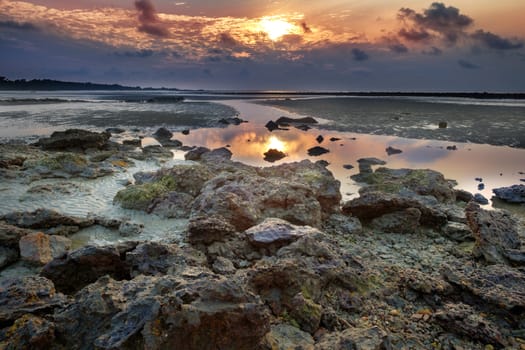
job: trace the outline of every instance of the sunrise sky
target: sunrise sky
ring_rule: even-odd
[[[48,0],[20,1],[0,0],[0,75],[13,79],[45,78],[147,86],[204,89],[402,91],[525,91],[525,0],[452,0],[448,3],[415,0],[315,0],[270,1],[260,0],[110,0]]]

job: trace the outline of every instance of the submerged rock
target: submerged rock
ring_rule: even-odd
[[[49,138],[41,138],[36,144],[46,150],[86,149],[92,148],[101,149],[105,148],[108,144],[111,134],[107,132],[98,133],[80,129],[67,129],[69,130],[53,132]]]
[[[494,193],[496,197],[507,202],[512,203],[525,203],[525,185],[519,184],[521,185],[515,185],[508,187],[504,187],[493,189],[493,193]]]

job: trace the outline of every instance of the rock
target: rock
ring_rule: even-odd
[[[76,153],[53,153],[51,154],[47,154],[37,158],[31,159],[27,159],[24,163],[24,170],[34,178],[68,178],[73,177],[96,178],[104,176],[113,173],[113,169],[105,165],[94,163],[89,163],[86,158]]]
[[[50,310],[58,306],[62,306],[65,302],[65,297],[61,294],[56,292],[52,282],[44,277],[34,276],[28,276],[26,277],[21,277],[2,279],[0,281],[0,315],[0,324],[5,324],[10,321],[14,321],[25,314],[31,313],[35,313],[46,310]]]
[[[78,129],[69,129],[65,131],[59,131],[53,132],[49,138],[41,138],[36,144],[45,150],[56,150],[79,149],[87,150],[91,148],[102,149],[108,146],[108,142],[111,134],[106,132],[99,133]]]
[[[303,131],[307,131],[311,129],[311,127],[305,124],[300,124],[302,125],[296,125],[295,128]]]
[[[319,156],[329,152],[329,150],[325,148],[318,146],[316,146],[309,149],[308,150],[308,155],[311,156]]]
[[[340,141],[341,139],[342,138],[335,137],[331,137],[330,140],[332,142]]]
[[[384,165],[387,163],[386,162],[377,158],[362,158],[357,160],[360,173],[365,174],[373,173],[373,171],[372,166],[377,165]]]
[[[314,334],[319,327],[321,321],[322,311],[322,306],[313,302],[310,298],[306,298],[302,293],[299,293],[291,299],[290,306],[290,315],[298,324],[302,330],[311,334]]]
[[[407,269],[401,272],[400,271],[401,280],[406,287],[412,290],[423,294],[430,295],[451,295],[454,290],[453,286],[440,277],[435,277],[414,269]]]
[[[29,234],[21,238],[19,242],[19,246],[21,259],[27,262],[39,265],[45,265],[57,257],[59,257],[67,253],[71,247],[73,242],[69,239],[64,237],[47,235],[41,232]]]
[[[473,196],[470,192],[463,190],[459,189],[455,189],[455,196],[457,201],[461,201],[466,203],[470,202],[473,198]]]
[[[294,124],[292,123],[301,124],[315,124],[319,123],[315,119],[311,117],[295,118],[296,119],[282,116],[276,120],[276,123],[280,125],[281,124]]]
[[[481,191],[485,189],[485,185],[483,183],[479,183],[481,184],[478,184],[478,190]]]
[[[139,346],[149,349],[184,349],[188,350],[213,349],[232,349],[247,350],[257,348],[269,330],[269,318],[265,307],[258,298],[244,289],[237,279],[229,279],[201,270],[193,277],[176,276],[139,276],[131,281],[115,281],[107,277],[102,278],[78,293],[69,307],[55,314],[57,340],[67,348],[74,348],[82,338],[82,344],[93,344],[98,349],[135,348]]]
[[[114,247],[104,247],[86,246],[70,253],[65,256],[55,259],[46,265],[42,270],[41,275],[52,280],[58,291],[68,294],[72,294],[87,285],[94,282],[100,277],[105,275],[109,275],[118,280],[129,278],[129,267],[126,262],[121,259],[121,253]]]
[[[271,132],[275,130],[277,130],[279,129],[279,125],[275,122],[274,121],[270,121],[266,123],[265,127]]]
[[[421,210],[414,208],[408,208],[404,210],[385,214],[379,217],[375,218],[371,221],[371,226],[372,228],[381,232],[392,233],[417,233],[419,229],[419,221],[421,217]]]
[[[446,148],[447,150],[456,151],[458,149],[456,145],[451,145],[453,146],[447,146]]]
[[[200,160],[203,153],[211,152],[209,151],[211,150],[205,147],[198,147],[196,148],[191,150],[185,154],[185,159],[188,160],[194,160],[192,161]]]
[[[219,256],[215,260],[212,266],[212,270],[216,273],[223,275],[227,275],[234,274],[236,271],[235,267],[231,260],[227,259],[223,257]]]
[[[346,235],[351,235],[358,234],[362,233],[362,227],[361,223],[358,218],[339,214],[332,214],[328,219],[324,221],[323,226],[324,231],[332,234],[339,235],[341,234]]]
[[[447,237],[455,241],[460,242],[470,241],[475,240],[471,230],[467,224],[450,221],[443,227],[443,234]]]
[[[474,252],[476,255],[483,256],[486,261],[490,263],[507,263],[509,258],[509,252],[513,250],[520,250],[521,244],[517,229],[517,223],[513,217],[508,213],[503,211],[488,211],[481,209],[479,205],[472,202],[465,209],[468,224],[476,240]]]
[[[415,195],[394,195],[381,192],[363,192],[360,197],[346,202],[343,206],[343,213],[354,216],[363,221],[370,221],[375,218],[379,217],[383,215],[404,210],[410,208],[418,209],[421,213],[420,224],[439,229],[447,223],[447,215],[437,205],[437,201],[430,199],[433,197],[427,197]]]
[[[212,215],[210,216],[195,216],[191,218],[188,227],[188,239],[190,243],[195,244],[201,243],[208,244],[218,241],[224,240],[227,236],[233,235],[236,231],[235,227],[222,217],[217,215]]]
[[[281,350],[295,349],[308,350],[314,350],[314,340],[310,334],[302,331],[296,327],[286,324],[277,324],[271,326],[270,332],[266,335],[265,342],[266,346],[270,349]]]
[[[521,184],[519,185],[515,185],[508,187],[504,187],[493,189],[493,192],[497,198],[506,201],[510,203],[525,203],[525,185]]]
[[[167,129],[163,127],[160,127],[153,135],[154,137],[158,139],[170,139],[173,137],[173,133]]]
[[[373,328],[350,328],[341,332],[329,333],[322,337],[316,344],[315,350],[351,349],[360,350],[372,350],[391,349],[392,345],[390,341],[387,333],[375,325]]]
[[[189,129],[185,129],[180,132],[184,135],[189,135],[190,134],[190,130]]]
[[[174,191],[172,191],[153,199],[150,203],[146,210],[147,213],[158,215],[162,217],[169,218],[189,218],[192,203],[195,198],[188,194]]]
[[[32,212],[14,212],[4,215],[3,218],[8,224],[22,228],[37,229],[42,230],[54,228],[60,226],[87,227],[93,225],[93,220],[71,217],[63,215],[51,209],[38,209]]]
[[[449,268],[444,269],[443,274],[446,280],[453,285],[460,291],[467,291],[479,306],[486,306],[487,303],[497,308],[514,311],[517,318],[521,318],[525,307],[525,273],[521,271],[506,265],[498,264],[477,268],[473,268],[467,265],[455,269]]]
[[[32,230],[20,228],[16,226],[10,225],[4,222],[5,221],[0,221],[0,246],[12,248],[16,248],[18,251],[18,245],[20,238],[30,233],[35,232]]]
[[[106,132],[112,134],[121,134],[125,132],[126,130],[121,128],[115,127],[110,127],[105,129]]]
[[[390,146],[387,149],[386,147],[386,152],[388,156],[395,155],[393,154],[398,154],[402,153],[402,150],[394,148]]]
[[[136,236],[142,233],[144,228],[143,224],[131,221],[123,221],[119,226],[118,230],[120,235],[124,237],[127,237]]]
[[[438,126],[440,129],[447,128],[448,124],[446,123],[448,122],[442,121],[438,123]]]
[[[231,117],[229,118],[223,118],[219,120],[220,125],[221,124],[230,125],[241,125],[239,124],[247,122],[237,117]]]
[[[279,248],[285,245],[287,245],[295,241],[305,235],[318,233],[320,231],[307,226],[297,226],[293,225],[288,222],[281,219],[271,218],[267,218],[261,223],[245,231],[245,234],[250,244],[256,247],[270,247]]]
[[[10,248],[4,246],[0,246],[0,270],[9,265],[15,262],[19,259],[19,253],[16,249]]]
[[[123,140],[122,143],[123,145],[137,147],[141,147],[142,143],[141,139],[126,139],[128,140]]]
[[[225,147],[221,147],[223,148],[218,148],[202,154],[200,159],[206,162],[214,162],[222,160],[227,160],[231,159],[232,155],[232,152],[228,149]]]
[[[170,150],[166,148],[161,145],[147,145],[142,148],[142,150],[143,154],[147,157],[162,158],[173,158],[173,154]]]
[[[481,194],[480,193],[476,193],[473,198],[474,202],[475,202],[482,205],[488,205],[489,203],[488,199]]]
[[[322,135],[318,135],[316,139],[316,141],[320,144],[324,141],[324,137]]]
[[[434,316],[438,323],[445,329],[463,336],[466,336],[470,339],[475,339],[487,344],[497,344],[504,347],[508,345],[508,343],[496,325],[484,316],[478,313],[475,309],[468,305],[462,303],[456,304],[448,303],[444,305],[443,309],[436,312]]]
[[[276,149],[269,149],[268,151],[264,153],[264,160],[272,163],[286,157],[286,154],[283,152]]]
[[[14,322],[14,324],[5,330],[6,338],[0,340],[0,348],[5,349],[29,349],[42,350],[52,348],[55,337],[54,333],[55,329],[53,323],[47,320],[30,314],[26,314]]]
[[[353,169],[354,167],[354,166],[349,164],[345,164],[344,166],[343,164],[343,168],[349,170]]]

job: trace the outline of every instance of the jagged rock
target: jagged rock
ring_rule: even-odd
[[[472,193],[468,192],[469,191],[459,189],[455,189],[455,196],[457,201],[461,201],[466,203],[470,202],[473,198],[473,197]]]
[[[318,146],[316,146],[307,150],[309,156],[319,156],[330,152],[328,149]]]
[[[39,265],[45,265],[55,258],[63,255],[71,249],[72,241],[65,237],[44,234],[44,233],[39,232],[29,234],[21,238],[19,242],[19,247],[21,259],[27,262]]]
[[[223,148],[218,148],[202,154],[200,159],[206,162],[213,162],[223,160],[227,160],[231,159],[232,155],[232,152],[228,149],[225,147],[221,147]]]
[[[94,282],[100,277],[106,275],[110,275],[119,280],[129,278],[129,265],[121,258],[121,254],[116,247],[104,247],[86,246],[70,253],[65,256],[55,259],[46,265],[42,270],[41,275],[52,280],[58,291],[68,294],[74,293],[89,284]]]
[[[4,324],[9,321],[13,321],[28,313],[34,313],[46,310],[50,310],[65,303],[65,297],[61,294],[56,292],[52,282],[44,277],[34,276],[10,278],[0,280],[0,317],[0,324]]]
[[[385,151],[386,151],[387,155],[389,156],[402,153],[402,150],[394,148],[390,146],[388,147],[387,147]]]
[[[19,253],[16,249],[3,246],[0,246],[0,270],[6,266],[7,266],[15,262],[19,259]]]
[[[234,274],[236,271],[235,267],[231,260],[227,259],[223,257],[219,256],[215,260],[212,266],[212,269],[215,273],[223,275]]]
[[[498,308],[502,308],[508,310],[515,310],[518,318],[522,315],[525,308],[525,273],[517,269],[501,264],[489,265],[485,267],[475,268],[468,266],[453,269],[449,267],[444,269],[443,274],[447,281],[455,286],[457,289],[466,291],[476,298],[476,302],[481,305],[488,303]]]
[[[212,215],[210,216],[195,216],[191,218],[188,227],[188,240],[193,244],[201,243],[208,244],[218,241],[224,240],[227,236],[233,235],[236,231],[235,227],[227,221],[222,216],[216,215]]]
[[[403,210],[385,214],[379,217],[375,218],[371,221],[371,227],[381,232],[394,233],[417,233],[419,229],[419,223],[421,216],[421,210],[414,208],[408,208]]]
[[[272,163],[286,157],[286,155],[284,152],[274,149],[269,149],[268,151],[264,153],[264,160]]]
[[[463,223],[454,222],[450,220],[443,228],[443,234],[447,237],[455,241],[459,242],[470,241],[475,240],[471,230],[469,226]]]
[[[324,141],[324,137],[322,135],[318,135],[316,139],[316,141],[320,144]]]
[[[309,298],[305,297],[302,293],[298,293],[291,299],[290,304],[290,315],[298,324],[302,330],[311,334],[314,334],[319,327],[321,321],[322,311],[322,306],[314,302]]]
[[[447,215],[437,207],[437,202],[433,197],[413,195],[401,196],[403,195],[396,195],[380,192],[363,192],[360,197],[346,202],[343,206],[343,212],[348,215],[350,214],[357,217],[363,221],[368,221],[386,214],[404,210],[410,208],[418,209],[421,213],[420,223],[429,227],[440,228],[447,223]]]
[[[210,149],[209,149],[205,147],[198,147],[189,151],[185,154],[185,159],[188,160],[192,160],[194,161],[199,160],[204,153],[210,152]]]
[[[129,221],[123,221],[119,226],[118,230],[120,235],[124,237],[136,236],[143,232],[144,226],[143,224],[137,222]]]
[[[322,337],[316,344],[315,349],[320,350],[347,349],[364,350],[372,350],[391,349],[392,347],[388,334],[383,330],[376,326],[371,328],[350,328],[341,332],[333,333],[329,333]]]
[[[4,215],[2,219],[6,221],[8,224],[23,228],[38,229],[43,230],[61,226],[66,226],[87,227],[93,225],[93,220],[72,217],[63,215],[51,209],[38,209],[31,212],[14,212]]]
[[[368,174],[373,172],[372,166],[377,165],[384,165],[387,163],[386,162],[377,158],[362,158],[357,160],[358,164],[359,172],[363,174]]]
[[[245,234],[249,242],[256,247],[268,247],[279,248],[282,246],[287,245],[305,235],[314,234],[318,233],[318,230],[307,226],[297,226],[293,225],[288,222],[281,219],[271,218],[267,218],[261,223],[245,231]]]
[[[489,204],[489,200],[481,194],[480,193],[476,193],[473,198],[474,202],[475,202],[482,205],[487,205]]]
[[[188,218],[190,214],[191,208],[192,203],[194,199],[191,195],[184,193],[173,191],[165,194],[159,197],[153,199],[146,210],[146,212],[158,215],[162,217],[169,218]]]
[[[105,148],[108,144],[111,134],[106,132],[99,133],[78,129],[67,129],[69,130],[53,132],[49,138],[41,138],[36,144],[46,150],[85,149],[93,148],[100,149]]]
[[[279,129],[279,124],[273,121],[270,121],[266,123],[265,127],[271,132]]]
[[[488,344],[495,344],[504,347],[509,344],[496,325],[484,316],[478,313],[475,309],[468,305],[462,303],[456,304],[448,303],[444,305],[443,309],[436,312],[434,316],[437,321],[444,329],[461,335],[466,336],[470,339],[475,339]]]
[[[294,349],[309,350],[314,350],[314,340],[310,334],[302,331],[296,327],[286,324],[277,324],[272,326],[270,332],[266,335],[265,344],[269,349],[282,350]]]
[[[30,314],[26,314],[14,322],[14,324],[5,330],[6,337],[0,340],[0,348],[5,349],[26,349],[43,350],[52,348],[55,337],[54,332],[55,328],[53,323],[47,320]]]
[[[517,229],[517,222],[509,213],[502,211],[489,211],[481,209],[478,204],[471,202],[465,209],[469,227],[472,231],[476,241],[474,254],[482,256],[490,263],[505,263],[509,261],[509,251],[516,250],[520,250],[521,244]]]
[[[265,307],[258,298],[244,289],[237,279],[229,279],[201,270],[192,277],[183,273],[179,277],[171,276],[139,276],[130,281],[115,281],[108,277],[103,277],[76,294],[75,299],[69,307],[55,314],[57,340],[67,348],[75,346],[81,338],[84,344],[92,344],[99,349],[110,349],[135,347],[139,344],[147,349],[176,349],[189,350],[234,349],[245,350],[257,348],[264,336],[269,330],[269,319]]]
[[[510,203],[525,203],[525,185],[521,184],[519,185],[515,185],[508,187],[504,187],[493,189],[493,192],[497,198],[506,201]]]
[[[34,232],[34,231],[27,229],[20,228],[16,226],[10,225],[0,220],[0,245],[5,247],[9,247],[18,249],[18,243],[21,237]]]
[[[342,234],[347,235],[360,234],[362,231],[362,225],[357,217],[346,216],[341,214],[332,214],[328,219],[323,222],[323,228],[326,232],[334,234]]]
[[[316,124],[319,122],[318,121],[311,117],[295,118],[296,119],[282,116],[276,120],[277,125],[278,124],[294,124],[292,123],[301,124]]]

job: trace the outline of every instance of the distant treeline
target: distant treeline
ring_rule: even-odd
[[[100,84],[88,82],[69,82],[46,79],[39,79],[25,80],[27,79],[10,80],[5,77],[0,76],[0,90],[43,90],[47,91],[62,90],[120,90],[133,91],[156,90],[177,90],[173,89],[162,88],[158,89],[154,88],[144,88],[137,86],[135,87],[125,86],[117,84]]]

